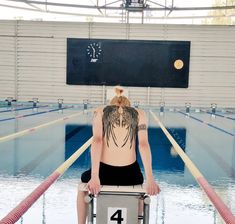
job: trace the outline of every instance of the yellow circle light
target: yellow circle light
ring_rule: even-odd
[[[184,63],[181,59],[177,59],[176,61],[175,59],[174,66],[177,70],[178,70],[182,69],[184,65]]]

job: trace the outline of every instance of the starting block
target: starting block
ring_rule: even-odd
[[[97,197],[95,197],[92,195],[87,195],[84,200],[88,205],[88,224],[94,224],[94,218],[96,218],[96,224],[138,224],[138,220],[143,220],[143,224],[148,224],[149,222],[150,201],[150,197],[146,193],[144,185],[122,186],[116,186],[102,185],[101,190]],[[86,183],[79,183],[79,191],[87,191]],[[139,201],[143,199],[143,215],[139,215]]]

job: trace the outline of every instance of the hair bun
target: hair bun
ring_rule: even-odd
[[[115,85],[114,90],[116,94],[117,95],[112,98],[114,99],[111,99],[110,104],[111,105],[121,106],[125,106],[129,107],[131,106],[130,102],[126,96],[122,96],[123,92],[124,92],[124,88],[120,86],[116,86]]]
[[[115,92],[118,97],[120,97],[124,91],[124,89],[120,86],[116,86],[115,88]]]

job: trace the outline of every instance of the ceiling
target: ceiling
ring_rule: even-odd
[[[202,23],[209,19],[217,17],[228,17],[234,20],[235,18],[235,1],[203,0],[205,1],[191,0],[113,0],[1,0],[0,7],[0,19],[46,20],[69,21],[111,22],[132,23],[198,23]],[[215,4],[215,2],[219,2],[220,4]],[[130,1],[130,5],[128,5],[128,1]]]

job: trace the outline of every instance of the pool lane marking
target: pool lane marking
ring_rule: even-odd
[[[6,141],[11,140],[18,137],[34,132],[37,130],[48,126],[51,125],[67,120],[80,115],[80,114],[84,112],[82,111],[78,113],[77,113],[61,118],[58,119],[53,121],[48,122],[44,124],[39,125],[34,127],[17,132],[6,136],[0,137],[0,143]]]
[[[230,116],[226,116],[219,114],[210,112],[205,110],[200,110],[208,114],[212,115],[216,115],[216,116],[228,119],[235,121],[235,118],[229,117]]]
[[[15,111],[26,110],[31,109],[44,107],[48,107],[48,105],[42,105],[44,106],[30,107],[16,109],[12,109],[1,111],[0,112],[0,113],[11,112]]]
[[[19,115],[14,117],[2,119],[0,119],[0,123],[1,122],[12,120],[19,119],[26,117],[37,115],[40,115],[41,114],[53,112],[65,109],[73,108],[72,106],[70,107],[66,107],[58,109],[53,109],[45,111],[33,113],[24,115]]]
[[[150,112],[151,114],[161,128],[164,133],[171,143],[189,170],[204,191],[207,195],[210,200],[218,211],[226,223],[231,224],[235,224],[235,217],[227,206],[223,201],[217,194],[212,187],[203,176],[201,172],[199,170],[178,144],[170,134],[165,127],[160,121],[156,115],[151,111]]]
[[[84,151],[91,145],[93,137],[91,137],[84,145],[71,156],[62,164],[57,168],[55,172],[61,173],[59,174],[61,175],[71,166]]]
[[[50,175],[36,188],[24,199],[13,209],[2,219],[0,220],[0,224],[11,224],[16,223],[27,210],[32,206],[47,189],[65,172],[91,144],[92,142],[92,137],[87,141],[72,155],[61,165]]]
[[[230,135],[231,136],[235,137],[235,134],[230,132],[226,130],[211,124],[210,123],[199,119],[195,117],[185,113],[181,111],[178,111],[178,113],[180,113],[193,119],[204,124],[208,125],[208,126],[216,129]]]
[[[223,170],[227,175],[233,178],[235,178],[235,169],[227,163],[228,162],[224,160],[222,156],[220,156],[215,152],[214,151],[212,147],[212,150],[210,146],[208,149],[208,145],[201,139],[199,139],[200,141],[201,147],[202,145],[201,149],[212,157]],[[192,132],[191,134],[194,138],[198,138],[198,136],[193,134]]]
[[[76,130],[76,128],[73,129],[67,133],[66,134],[64,139],[64,137],[56,141],[56,143],[54,143],[44,151],[38,155],[28,163],[18,170],[15,175],[17,175],[22,174],[27,175],[35,169],[43,160],[49,156],[54,153],[54,151],[58,150],[59,145],[65,143],[65,138],[67,142],[68,141],[71,139],[67,139],[68,136]]]

